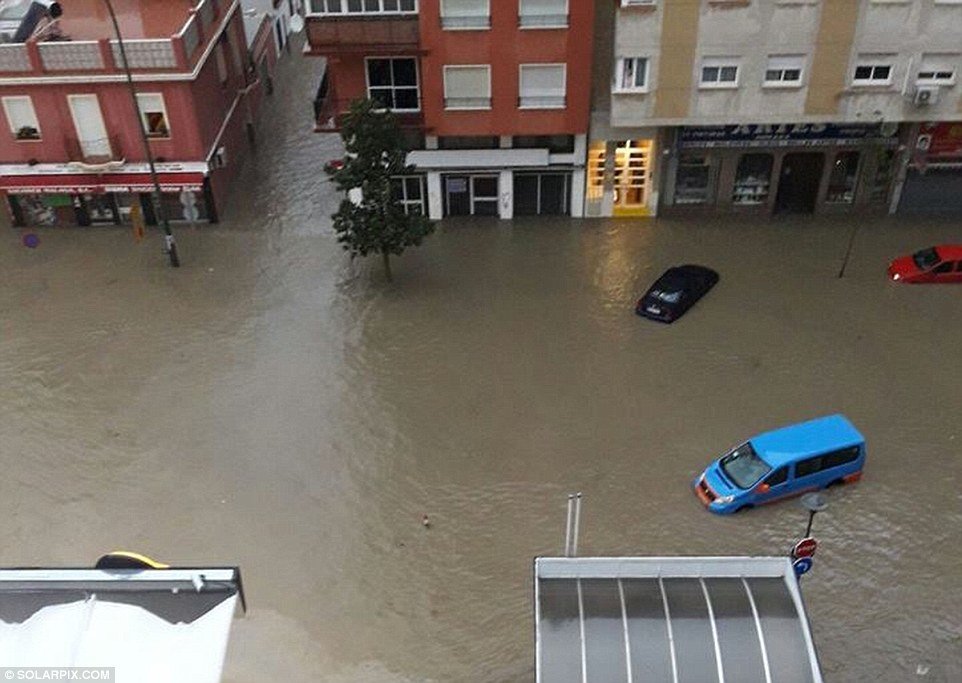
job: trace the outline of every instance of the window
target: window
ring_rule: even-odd
[[[145,94],[137,93],[137,102],[144,128],[149,138],[170,138],[168,122],[163,94]]]
[[[952,272],[953,262],[946,261],[940,264],[934,268],[932,272],[938,274],[942,274]]]
[[[955,64],[959,63],[960,55],[953,55],[926,54],[922,56],[915,82],[920,85],[943,85],[950,86],[955,84]]]
[[[490,27],[490,0],[441,0],[441,22],[444,29],[454,30],[485,29]]]
[[[417,0],[308,0],[307,15],[370,14],[413,14],[417,12]]]
[[[788,474],[788,470],[787,466],[783,466],[770,475],[766,480],[766,483],[771,487],[777,486],[782,484],[787,480]]]
[[[830,174],[826,202],[831,203],[851,204],[854,200],[857,174],[860,156],[859,152],[842,152],[837,154]]]
[[[415,58],[368,58],[366,61],[367,71],[368,97],[382,105],[386,109],[394,111],[416,111],[420,109],[417,62]]]
[[[648,72],[648,57],[629,57],[619,59],[616,68],[616,75],[615,92],[647,92],[648,88],[647,76]]]
[[[446,65],[444,69],[444,105],[447,110],[491,109],[490,69],[490,65]]]
[[[566,83],[566,69],[564,64],[521,64],[520,69],[520,78],[519,107],[540,109],[555,108],[561,108],[565,107]]]
[[[801,85],[805,59],[804,56],[770,56],[768,62],[765,73],[764,82],[764,87],[796,87]]]
[[[575,135],[547,135],[543,136],[514,136],[512,147],[519,149],[548,149],[550,153],[557,154],[569,154],[574,152],[575,139]]]
[[[424,176],[415,175],[413,176],[399,176],[391,178],[391,194],[392,200],[400,204],[407,215],[425,215],[424,199],[425,195],[424,188]]]
[[[738,62],[730,58],[706,58],[702,61],[700,81],[700,87],[705,88],[733,88],[737,87],[738,81]]]
[[[681,153],[676,177],[674,201],[675,205],[696,204],[704,204],[710,202],[713,172],[711,161],[707,156],[695,153]]]
[[[839,466],[853,462],[858,459],[860,452],[860,446],[855,446],[843,449],[824,455],[823,469],[827,469]]]
[[[30,96],[11,96],[2,98],[3,106],[11,132],[17,140],[41,140],[41,132],[35,110]]]
[[[893,64],[889,61],[882,61],[882,59],[862,59],[856,66],[853,79],[853,85],[888,85],[892,82]]]
[[[824,469],[823,460],[825,456],[818,456],[801,461],[796,464],[796,479],[814,474]]]
[[[743,155],[738,164],[733,192],[733,203],[737,205],[759,205],[765,203],[769,197],[770,179],[773,163],[773,155],[755,153]]]
[[[523,28],[563,28],[568,26],[568,0],[519,0],[519,26]]]
[[[497,149],[500,145],[500,140],[498,136],[443,136],[438,139],[438,145],[441,150],[489,149]]]

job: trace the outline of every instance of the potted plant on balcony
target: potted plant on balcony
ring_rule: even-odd
[[[40,140],[40,132],[36,127],[30,126],[22,126],[17,130],[16,137],[19,140]]]

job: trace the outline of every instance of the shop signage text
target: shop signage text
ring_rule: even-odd
[[[679,143],[682,148],[740,147],[834,146],[872,144],[895,146],[897,142],[898,125],[893,123],[867,124],[800,124],[746,124],[682,128],[679,135]]]

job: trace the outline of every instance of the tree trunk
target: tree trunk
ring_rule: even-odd
[[[387,281],[391,282],[393,280],[392,275],[390,263],[390,255],[386,250],[382,254],[384,268]]]

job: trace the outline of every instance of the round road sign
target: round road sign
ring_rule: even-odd
[[[813,565],[813,559],[810,557],[804,557],[794,561],[793,568],[797,577],[800,577],[809,571]]]
[[[811,537],[807,537],[797,542],[793,548],[792,553],[792,557],[797,559],[801,558],[805,558],[813,556],[817,548],[817,541]]]

